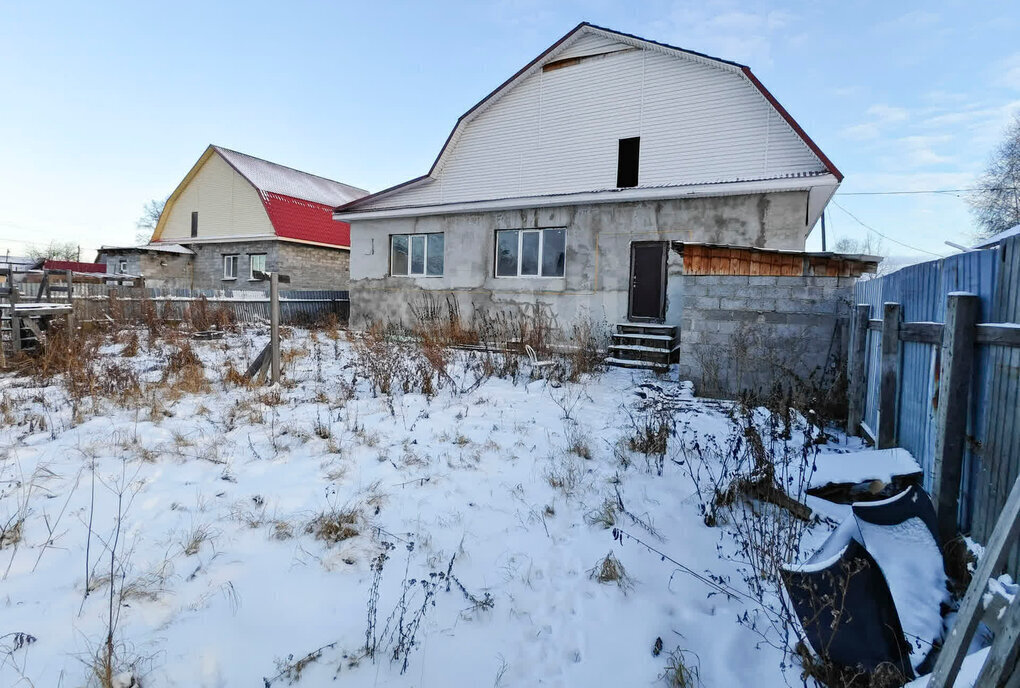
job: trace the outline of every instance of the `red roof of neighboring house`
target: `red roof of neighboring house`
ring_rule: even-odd
[[[263,204],[276,236],[295,241],[303,241],[346,249],[350,248],[350,224],[332,220],[332,208],[367,194],[365,190],[214,145],[210,145],[167,200],[149,244],[159,243],[170,211],[184,190],[213,155],[217,155],[252,186]],[[173,242],[191,244],[184,237],[172,237]]]
[[[347,222],[333,221],[332,216],[333,206],[314,202],[280,194],[263,192],[260,195],[270,220],[274,227],[278,236],[292,239],[350,247],[350,226]]]
[[[46,260],[43,265],[43,268],[49,270],[71,270],[75,272],[90,273],[106,273],[108,267],[103,263],[89,263],[72,261],[54,260]]]

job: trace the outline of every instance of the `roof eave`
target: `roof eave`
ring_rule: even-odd
[[[816,176],[677,186],[645,187],[574,192],[570,193],[491,199],[420,206],[409,206],[358,210],[357,208],[337,209],[333,216],[334,220],[352,222],[357,220],[479,212],[525,208],[606,203],[614,202],[619,203],[649,200],[661,200],[790,191],[807,191],[812,188],[839,185],[832,173],[824,173]]]

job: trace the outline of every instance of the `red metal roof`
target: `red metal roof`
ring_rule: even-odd
[[[75,272],[90,273],[107,273],[107,266],[103,263],[89,263],[72,261],[54,260],[46,260],[43,265],[43,268],[49,270],[71,270]]]
[[[350,226],[347,222],[333,221],[332,216],[332,206],[280,194],[263,192],[260,195],[270,220],[279,237],[332,245],[346,248],[350,248]]]

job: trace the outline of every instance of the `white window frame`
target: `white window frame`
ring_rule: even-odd
[[[128,261],[125,259],[119,259],[118,262],[118,274],[127,274]]]
[[[223,281],[236,280],[237,278],[237,271],[240,254],[223,254]],[[228,265],[232,265],[232,275],[228,270]]]
[[[249,277],[248,281],[258,281],[254,275],[255,270],[254,259],[259,257],[263,258],[262,263],[261,272],[266,272],[266,267],[267,253],[256,253],[254,254],[249,254]]]
[[[565,260],[563,275],[541,275],[544,260],[545,240],[545,231],[564,231],[564,257],[566,253],[566,243],[567,233],[565,227],[543,227],[541,228],[510,228],[496,230],[496,239],[494,246],[493,277],[500,279],[517,279],[521,278],[538,279],[564,279],[566,275],[566,267]],[[517,246],[517,262],[515,275],[500,275],[498,268],[499,259],[498,246],[498,236],[500,232],[517,232],[518,237]],[[522,274],[523,242],[525,233],[539,233],[539,246],[537,268],[538,274]]]
[[[417,277],[436,278],[443,277],[445,273],[445,232],[429,232],[431,233],[397,234],[390,235],[389,271],[391,276],[404,277]],[[429,256],[429,236],[438,235],[443,236],[443,260],[442,269],[439,274],[428,274]],[[407,240],[407,273],[394,273],[394,238],[403,237]],[[412,243],[419,237],[423,245],[423,260],[421,272],[413,272]]]

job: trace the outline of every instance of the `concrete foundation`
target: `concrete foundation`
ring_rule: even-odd
[[[806,225],[808,196],[806,190],[761,194],[621,203],[608,203],[497,212],[356,220],[352,221],[351,302],[351,325],[362,328],[370,321],[412,323],[412,305],[426,291],[435,297],[456,299],[463,317],[470,319],[477,311],[541,311],[556,325],[565,327],[582,317],[611,323],[627,320],[630,279],[630,245],[632,241],[687,241],[802,250],[809,229]],[[499,229],[549,228],[566,227],[565,275],[561,278],[494,277],[495,233]],[[388,239],[393,234],[444,232],[445,268],[442,277],[390,276]],[[671,252],[668,267],[666,324],[681,325],[683,295],[680,258]]]

